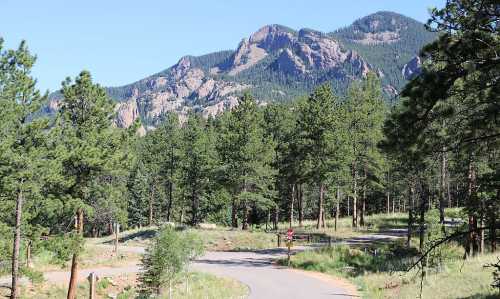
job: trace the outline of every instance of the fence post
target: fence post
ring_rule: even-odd
[[[119,236],[119,232],[120,226],[118,222],[116,223],[115,224],[115,245],[114,243],[115,247],[114,250],[117,255],[118,251]]]
[[[328,236],[328,246],[331,247],[332,243],[332,237],[330,236]]]
[[[277,237],[277,247],[280,248],[281,246],[281,236],[278,232]]]
[[[96,276],[95,272],[93,272],[89,274],[88,278],[90,287],[89,288],[89,299],[95,299],[95,288]]]

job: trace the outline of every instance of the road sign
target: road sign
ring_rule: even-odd
[[[287,240],[291,241],[292,239],[293,241],[293,237],[294,233],[293,229],[289,228],[291,229],[288,229],[287,234]]]

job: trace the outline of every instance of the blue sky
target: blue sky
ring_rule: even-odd
[[[33,72],[38,79],[40,89],[56,90],[67,76],[74,76],[83,69],[90,70],[96,81],[106,86],[116,86],[130,83],[175,64],[179,58],[185,55],[200,55],[215,51],[235,48],[240,40],[267,24],[281,24],[296,29],[305,27],[325,31],[331,31],[351,23],[356,19],[377,11],[386,10],[398,12],[423,22],[428,19],[428,7],[444,7],[445,0],[260,0],[165,0],[161,1],[137,0],[86,0],[78,1],[56,0],[0,0],[0,36],[4,38],[6,47],[16,47],[22,39],[26,39],[30,48],[39,58]]]

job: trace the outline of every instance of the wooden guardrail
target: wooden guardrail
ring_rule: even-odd
[[[325,234],[311,233],[295,233],[293,236],[293,241],[300,241],[308,243],[328,243],[328,247],[332,245],[332,236],[330,236]],[[286,233],[277,233],[277,247],[281,247],[283,241],[286,240]]]

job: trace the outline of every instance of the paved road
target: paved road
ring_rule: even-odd
[[[263,299],[267,298],[280,299],[308,298],[312,299],[321,298],[350,298],[357,297],[354,288],[344,282],[327,279],[306,272],[292,270],[273,264],[273,260],[286,254],[284,248],[251,252],[209,252],[192,264],[194,270],[208,272],[218,276],[233,278],[248,286],[250,290],[249,298],[256,298]],[[83,281],[92,271],[101,277],[140,272],[140,265],[130,265],[125,267],[113,268],[102,268],[83,270],[79,271],[79,279]],[[68,283],[69,271],[44,272],[45,279],[52,283]],[[122,246],[119,250],[141,253],[145,251],[142,247],[128,247]],[[0,281],[0,285],[8,285],[11,279],[7,277],[2,277]],[[304,248],[297,248],[298,251]]]
[[[293,270],[278,266],[273,263],[275,259],[285,256],[286,252],[283,248],[248,252],[209,252],[192,264],[194,270],[209,272],[216,275],[236,279],[249,287],[250,291],[249,298],[255,298],[264,299],[268,298],[277,299],[283,299],[306,298],[310,299],[325,298],[349,298],[358,297],[354,287],[344,281],[332,279],[322,275]],[[404,235],[404,231],[391,230],[385,233],[378,233],[339,241],[339,244],[362,245],[380,241],[389,241]],[[140,272],[140,265],[130,265],[116,268],[104,267],[79,271],[79,279],[83,281],[92,271],[101,277]],[[68,283],[69,271],[44,272],[45,279],[52,283]],[[121,246],[120,251],[143,253],[144,247]],[[316,246],[298,246],[294,249],[296,252],[311,249]],[[8,286],[10,282],[10,277],[1,277],[0,285]],[[112,245],[95,245],[107,247],[112,251]]]

